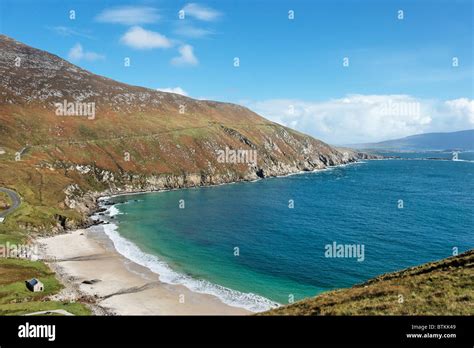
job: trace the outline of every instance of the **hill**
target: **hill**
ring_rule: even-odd
[[[316,297],[307,299],[263,313],[263,315],[474,315],[474,249],[462,254],[397,272],[385,274],[350,288],[326,292]]]
[[[0,239],[13,238],[17,229],[33,231],[53,231],[76,227],[88,222],[87,214],[92,209],[99,194],[209,185],[281,175],[352,162],[366,155],[348,150],[340,151],[316,139],[267,120],[248,109],[234,104],[193,99],[180,95],[129,85],[90,73],[52,54],[26,45],[6,36],[0,35],[0,147],[6,152],[0,156],[0,186],[16,190],[23,199],[23,204],[0,228]],[[233,151],[241,151],[237,156],[227,155]],[[248,162],[249,155],[255,155],[256,159]]]
[[[458,150],[469,151],[474,150],[474,130],[466,130],[462,131],[445,133],[429,133],[414,135],[403,138],[374,143],[358,144],[352,146],[353,148],[364,149],[387,150],[403,151],[410,150]]]

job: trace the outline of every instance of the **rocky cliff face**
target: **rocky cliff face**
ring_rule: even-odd
[[[90,73],[52,54],[30,47],[0,34],[0,147],[6,151],[0,157],[0,185],[16,188],[33,208],[49,216],[57,228],[85,220],[73,214],[64,221],[57,217],[66,215],[64,211],[73,210],[85,215],[99,191],[112,193],[219,184],[320,169],[330,166],[353,162],[367,155],[347,149],[336,149],[318,140],[267,120],[248,109],[234,104],[197,100],[179,95],[124,84]],[[93,200],[80,203],[80,197],[86,196]]]

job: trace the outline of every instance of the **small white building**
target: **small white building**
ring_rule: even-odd
[[[26,286],[29,290],[33,292],[37,292],[44,291],[44,286],[42,282],[35,278],[32,278],[32,279],[25,281]]]
[[[1,223],[6,219],[4,217],[0,217],[0,223]]]

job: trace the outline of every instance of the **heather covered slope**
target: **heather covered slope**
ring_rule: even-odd
[[[303,300],[296,303],[263,313],[263,315],[474,315],[474,249],[462,254],[438,261],[425,264],[397,272],[385,274],[348,289],[344,289],[327,292],[316,297]]]
[[[245,108],[234,104],[196,100],[179,95],[124,84],[88,72],[54,55],[25,45],[5,36],[0,36],[0,147],[6,151],[0,157],[0,186],[14,189],[24,198],[24,205],[8,219],[23,228],[44,230],[77,226],[85,221],[85,214],[93,207],[96,196],[86,197],[90,192],[152,190],[215,184],[285,174],[351,162],[364,155],[349,151],[342,152],[318,140],[269,121]],[[55,103],[72,102],[96,103],[94,118],[82,116],[57,116]],[[256,151],[258,163],[220,163],[217,153],[226,149]],[[22,156],[14,158],[19,151]],[[11,224],[9,230],[16,230]]]

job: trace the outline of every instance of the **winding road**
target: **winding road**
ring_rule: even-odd
[[[3,192],[7,194],[10,198],[12,202],[12,205],[7,209],[3,211],[0,211],[0,218],[3,218],[15,210],[19,207],[21,203],[21,199],[19,195],[14,191],[9,189],[0,187],[0,192]]]

